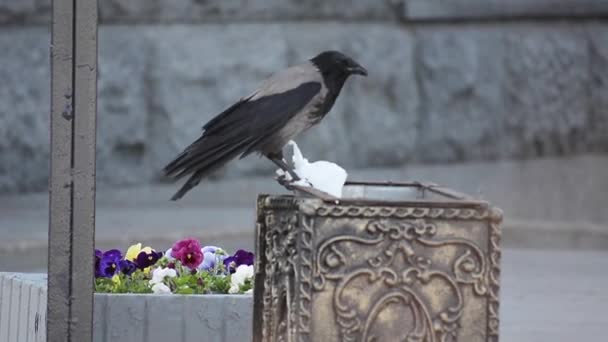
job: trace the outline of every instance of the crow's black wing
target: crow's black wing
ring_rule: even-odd
[[[281,128],[292,118],[304,108],[314,97],[318,95],[321,89],[321,84],[318,82],[308,82],[302,84],[295,88],[279,93],[256,97],[251,97],[236,104],[210,121],[203,127],[205,135],[227,135],[225,134],[253,137],[259,137],[264,134],[270,134],[274,133]]]
[[[319,93],[322,87],[319,82],[307,82],[283,92],[266,95],[255,94],[238,102],[208,122],[204,127],[203,135],[188,147],[174,160],[164,168],[165,174],[176,179],[192,174],[191,178],[173,198],[175,200],[180,198],[203,178],[240,154],[251,150],[266,137],[275,133],[287,124],[287,122],[305,108]]]

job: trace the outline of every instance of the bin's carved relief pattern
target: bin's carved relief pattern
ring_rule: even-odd
[[[262,330],[264,341],[286,341],[290,330],[294,328],[295,315],[291,307],[294,302],[294,292],[295,280],[293,276],[295,267],[297,223],[298,218],[295,212],[281,211],[279,215],[269,211],[265,218],[266,231],[264,236],[266,243],[265,258],[268,262],[263,265],[266,273],[263,296],[263,320],[264,326]]]
[[[338,336],[338,341],[380,342],[385,341],[409,341],[444,342],[457,341],[462,328],[480,323],[469,321],[476,317],[465,313],[468,301],[475,297],[487,306],[485,334],[485,341],[498,341],[498,297],[500,266],[500,211],[492,209],[356,207],[310,203],[305,201],[294,210],[272,210],[272,205],[263,211],[265,217],[266,261],[264,266],[266,274],[263,297],[263,341],[316,341],[315,336]],[[444,232],[472,220],[487,227],[487,240]],[[324,319],[333,320],[332,331],[321,332],[314,325],[314,314],[322,311]],[[331,301],[320,302],[316,294],[331,290]],[[394,317],[401,317],[396,324]]]

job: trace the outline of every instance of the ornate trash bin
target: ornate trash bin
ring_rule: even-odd
[[[416,183],[368,183],[350,182],[345,185],[342,198],[338,199],[298,187],[294,195],[259,195],[257,211],[257,250],[253,333],[255,342],[280,341],[376,341],[462,341],[498,341],[499,313],[500,233],[501,211],[482,201],[478,201],[439,186]]]

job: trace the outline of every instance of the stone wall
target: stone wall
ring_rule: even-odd
[[[608,23],[602,19],[608,8],[586,0],[575,0],[580,8],[558,7],[564,0],[504,1],[514,6],[480,4],[478,0],[349,1],[213,0],[100,0],[98,138],[98,182],[117,185],[160,181],[160,168],[200,133],[203,123],[245,94],[270,73],[306,59],[325,49],[339,49],[357,58],[370,72],[368,79],[352,78],[326,121],[299,139],[304,153],[312,159],[332,159],[349,168],[401,165],[405,163],[437,163],[552,156],[608,151]],[[0,90],[0,192],[44,190],[47,183],[49,148],[48,123],[49,101],[49,27],[50,5],[48,0],[0,0],[0,76],[4,82]],[[220,171],[218,177],[270,172],[274,165],[254,156]],[[474,19],[461,9],[468,2],[476,6]]]

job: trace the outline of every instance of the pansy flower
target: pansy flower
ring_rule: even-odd
[[[179,260],[185,266],[191,269],[196,269],[200,264],[202,262],[204,257],[201,248],[200,244],[197,239],[188,238],[176,242],[171,249],[171,256]]]
[[[135,261],[136,266],[141,269],[145,269],[149,267],[154,265],[163,255],[163,253],[161,252],[152,251],[150,252],[143,251],[139,253]]]
[[[171,290],[168,286],[163,283],[159,283],[152,285],[151,290],[152,288],[153,293],[158,294],[171,294]]]
[[[175,259],[172,255],[172,248],[168,248],[164,253],[164,257],[170,262],[174,262],[175,260]]]
[[[121,251],[114,249],[106,251],[102,255],[99,264],[99,273],[100,277],[110,278],[115,274],[120,271],[120,263],[122,258]]]
[[[134,262],[138,255],[142,250],[142,245],[141,243],[137,243],[130,246],[127,250],[125,254],[125,259]],[[152,250],[151,249],[150,247],[144,247],[144,249]]]
[[[165,278],[173,278],[177,276],[177,272],[173,269],[165,268],[157,268],[152,271],[152,278],[149,282],[149,286],[151,286],[152,291],[157,294],[170,294],[171,292],[170,288],[164,283]]]
[[[227,256],[225,252],[221,248],[213,246],[204,246],[201,250],[204,256],[203,261],[198,267],[199,269],[207,271],[215,269],[217,263],[223,263],[223,261]]]
[[[173,278],[177,276],[177,272],[173,269],[159,267],[159,268],[154,269],[152,273],[152,278],[149,282],[151,285],[159,283],[162,283],[166,277],[171,278]]]
[[[94,256],[95,260],[94,267],[95,273],[95,277],[101,277],[100,268],[100,262],[103,255],[103,254],[100,250],[96,249],[95,250]]]
[[[239,293],[241,286],[245,285],[245,281],[250,281],[254,276],[254,271],[253,266],[247,265],[241,265],[236,268],[234,273],[231,277],[231,284],[230,289],[227,291],[232,294]]]
[[[151,247],[146,247],[142,248],[140,243],[133,245],[129,247],[125,256],[125,259],[130,261],[134,263],[138,268],[144,270],[144,272],[149,271],[148,267],[152,266],[162,257],[163,253],[154,251]]]
[[[130,275],[136,270],[138,266],[134,263],[128,260],[120,260],[119,265],[120,272],[121,272],[126,275]]]
[[[243,250],[238,250],[234,255],[226,258],[223,261],[225,267],[228,272],[233,273],[235,272],[238,266],[245,265],[249,265],[247,266],[253,265],[254,261],[254,253]]]

